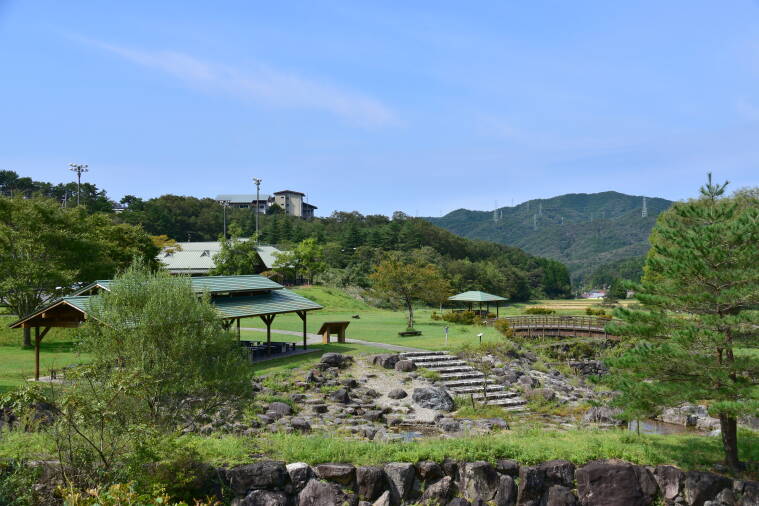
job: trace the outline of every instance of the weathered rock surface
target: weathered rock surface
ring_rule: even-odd
[[[486,502],[494,499],[499,487],[500,481],[498,474],[494,468],[487,462],[479,461],[480,462],[465,463],[461,469],[461,490],[465,498],[472,500],[480,499]]]
[[[390,391],[387,395],[389,398],[398,400],[404,398],[408,396],[407,392],[402,389],[398,388]]]
[[[421,407],[437,410],[451,412],[454,408],[454,401],[445,389],[434,387],[423,387],[414,389],[412,396],[413,401]]]
[[[372,359],[372,363],[386,369],[393,369],[398,361],[400,360],[400,356],[397,354],[381,354],[375,355]]]
[[[228,484],[235,494],[242,496],[248,491],[252,489],[282,489],[288,481],[289,477],[287,470],[283,462],[271,461],[262,461],[242,466],[239,466],[231,469],[226,472],[226,479]]]
[[[391,504],[398,505],[403,501],[412,498],[415,494],[416,470],[412,463],[389,463],[384,466],[384,470],[388,480]]]
[[[363,466],[356,469],[356,478],[359,498],[364,500],[373,501],[377,500],[388,488],[387,479],[383,470],[381,467],[367,466]]]
[[[395,370],[401,372],[411,372],[417,369],[413,361],[409,360],[399,360],[395,365]]]
[[[652,504],[657,491],[656,482],[646,468],[621,461],[610,460],[592,462],[578,469],[576,474],[578,494],[581,502],[584,506],[647,506]]]
[[[347,486],[351,486],[355,482],[356,476],[355,472],[356,470],[354,466],[350,464],[345,464],[327,463],[325,464],[320,464],[315,467],[315,473],[320,479],[337,483]]]

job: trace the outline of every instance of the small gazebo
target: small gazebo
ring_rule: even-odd
[[[474,303],[478,303],[480,312],[482,309],[482,304],[486,303],[486,311],[490,313],[490,304],[494,303],[496,307],[496,317],[498,317],[499,303],[509,299],[506,298],[480,291],[468,291],[449,297],[448,300],[464,302],[468,303],[469,309],[471,311]]]

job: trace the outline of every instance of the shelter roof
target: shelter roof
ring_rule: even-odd
[[[230,297],[224,297],[212,299],[212,303],[224,318],[232,318],[245,317],[301,311],[305,311],[322,309],[322,306],[287,289],[281,289],[250,296]]]
[[[499,296],[480,291],[468,291],[452,296],[447,299],[453,301],[478,302],[489,302],[506,301],[509,299]]]

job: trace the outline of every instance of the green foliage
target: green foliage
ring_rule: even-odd
[[[215,275],[238,275],[255,274],[261,272],[264,267],[256,249],[256,245],[254,240],[240,240],[237,236],[233,236],[228,239],[222,241],[220,250],[213,258],[215,265],[213,270],[208,274]]]
[[[542,307],[535,306],[526,308],[523,312],[524,314],[535,315],[547,315],[554,314],[557,312],[553,309]]]
[[[438,303],[446,299],[450,292],[450,285],[443,277],[438,268],[431,264],[418,260],[406,258],[398,253],[391,253],[376,267],[374,272],[371,276],[374,290],[382,296],[390,300],[399,302],[408,311],[408,328],[414,328],[414,302]]]
[[[617,280],[626,280],[635,282],[639,282],[643,274],[643,267],[646,257],[642,255],[637,257],[625,258],[609,262],[598,266],[593,271],[584,281],[584,285],[589,288],[597,288],[611,285]]]
[[[639,339],[638,344],[619,357],[608,361],[615,371],[609,378],[610,386],[622,393],[615,400],[632,418],[684,402],[709,401],[709,413],[720,418],[726,461],[733,468],[738,467],[736,420],[739,415],[759,413],[759,359],[753,354],[736,353],[737,349],[757,349],[759,345],[754,329],[759,322],[759,314],[754,310],[759,304],[759,211],[759,199],[753,199],[753,206],[736,199],[716,198],[723,188],[710,182],[704,190],[709,196],[679,204],[660,216],[651,238],[652,248],[647,257],[644,278],[636,290],[636,297],[642,305],[641,309],[617,309],[614,314],[625,323],[610,326],[610,332]]]
[[[437,371],[424,368],[420,368],[417,372],[421,376],[426,379],[433,382],[441,380],[441,374]]]
[[[605,309],[601,308],[596,309],[591,307],[587,307],[585,311],[586,314],[592,316],[606,316],[607,314]]]
[[[0,505],[7,506],[26,506],[40,503],[38,495],[35,491],[33,486],[36,482],[40,473],[40,468],[32,468],[25,462],[21,460],[13,461],[0,461]]]
[[[478,317],[476,313],[472,311],[450,311],[442,314],[442,319],[448,322],[457,324],[470,325],[474,324]]]
[[[285,278],[296,281],[301,277],[312,284],[315,277],[325,271],[327,267],[324,254],[324,248],[318,244],[315,238],[308,238],[299,243],[290,251],[280,253],[276,255],[276,260],[273,267],[275,271],[280,272]]]
[[[97,487],[83,492],[72,488],[61,490],[65,506],[185,506],[189,505],[184,501],[174,502],[170,496],[162,491],[147,493],[141,493],[135,490],[135,483],[115,484],[104,487]],[[193,506],[221,506],[220,502],[210,499],[204,501],[195,499],[192,503]]]
[[[71,292],[73,283],[111,277],[116,271],[129,265],[135,257],[154,266],[158,250],[142,230],[125,224],[114,225],[110,216],[102,214],[88,214],[84,207],[65,209],[53,200],[41,198],[21,199],[0,197],[0,259],[0,299],[19,316],[27,314],[48,300]],[[29,345],[29,332],[25,330],[25,345]]]

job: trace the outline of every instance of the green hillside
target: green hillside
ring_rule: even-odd
[[[439,218],[426,218],[432,223],[464,237],[492,241],[517,247],[529,253],[561,261],[569,268],[574,284],[580,284],[591,275],[596,268],[614,262],[644,255],[648,248],[647,240],[658,214],[670,207],[672,201],[659,198],[647,198],[648,217],[641,217],[643,197],[624,194],[612,191],[594,194],[567,194],[548,199],[532,200],[513,207],[504,207],[497,210],[497,221],[493,211],[475,211],[460,209]]]

